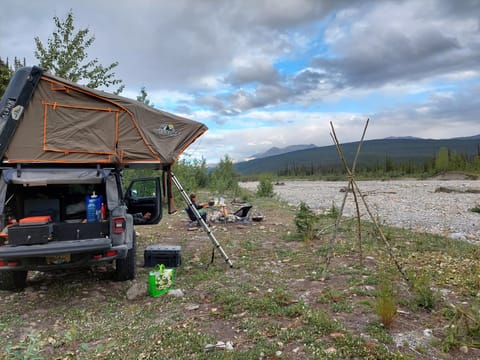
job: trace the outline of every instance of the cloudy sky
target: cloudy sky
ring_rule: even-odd
[[[1,59],[26,58],[27,65],[37,65],[34,55],[36,35],[45,44],[55,29],[53,15],[64,19],[71,8],[77,29],[88,28],[96,40],[88,50],[89,58],[96,58],[104,65],[119,61],[115,73],[126,85],[123,96],[135,98],[143,86],[155,107],[205,123],[210,130],[188,149],[188,156],[206,158],[209,163],[228,156],[236,161],[270,148],[300,144],[331,145],[330,122],[334,125],[341,142],[357,141],[361,136],[366,120],[370,119],[366,140],[393,136],[416,136],[428,138],[446,138],[480,134],[480,0],[399,0],[395,1],[287,0],[178,0],[174,1],[162,0],[76,0],[3,0],[0,15],[0,55]]]

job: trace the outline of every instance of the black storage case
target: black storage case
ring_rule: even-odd
[[[103,238],[109,235],[109,221],[104,222],[82,223],[55,223],[53,226],[53,241],[77,240],[97,238]]]
[[[155,245],[150,245],[145,248],[144,254],[144,267],[153,267],[158,264],[162,264],[166,267],[177,267],[181,265],[181,246],[175,246],[167,245],[169,246]]]
[[[8,244],[14,246],[23,245],[40,244],[44,244],[51,240],[52,230],[52,224],[43,224],[39,225],[14,225],[8,228]]]

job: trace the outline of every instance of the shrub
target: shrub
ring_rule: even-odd
[[[332,200],[332,206],[327,211],[325,214],[326,217],[332,218],[337,219],[340,213],[340,210],[336,207],[335,203]]]
[[[385,327],[385,328],[389,328],[393,322],[396,316],[397,312],[397,306],[396,293],[394,287],[394,283],[386,273],[381,273],[376,295],[375,310],[381,322]]]
[[[429,310],[433,309],[438,301],[439,296],[437,291],[432,290],[430,283],[430,279],[426,274],[422,274],[413,278],[413,282],[413,289],[415,293],[414,298],[416,305],[425,309]]]
[[[232,160],[226,155],[224,159],[222,159],[216,168],[212,172],[210,175],[210,185],[211,189],[221,194],[226,192],[227,190],[235,192],[238,188],[238,175],[235,170],[233,164]]]
[[[471,212],[480,213],[480,205],[478,205],[470,209]]]
[[[298,210],[295,216],[294,220],[296,227],[298,233],[302,235],[304,240],[312,240],[314,237],[314,226],[318,219],[318,217],[310,208],[310,207],[303,202],[301,202]]]
[[[272,176],[267,174],[265,174],[260,176],[259,183],[257,187],[257,193],[256,191],[257,196],[262,197],[273,197],[274,193],[273,191],[273,187]]]
[[[474,303],[466,307],[451,305],[453,307],[449,310],[452,312],[451,319],[446,329],[447,329],[444,337],[442,341],[442,351],[449,351],[454,347],[462,345],[479,348],[480,346],[478,340],[480,337],[480,307],[477,299]]]

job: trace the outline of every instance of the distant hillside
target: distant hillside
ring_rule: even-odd
[[[273,147],[266,151],[267,152],[259,153],[250,156],[250,158],[254,159],[258,159],[272,156],[279,155],[291,152],[309,149],[316,148],[317,146],[313,144],[308,144],[310,145],[296,145],[288,146],[284,148]]]
[[[465,138],[437,140],[413,138],[370,140],[363,143],[358,161],[358,166],[384,163],[387,157],[394,162],[409,162],[422,163],[426,160],[432,160],[441,147],[447,147],[450,151],[472,156],[478,155],[480,148],[480,135]],[[291,152],[259,159],[236,163],[235,170],[242,174],[250,174],[270,172],[275,173],[293,167],[311,167],[328,169],[337,168],[343,168],[335,145]],[[348,162],[352,163],[358,147],[358,142],[341,144],[343,152]]]
[[[475,135],[468,137],[463,137],[453,138],[456,140],[480,140],[480,134],[476,135]]]

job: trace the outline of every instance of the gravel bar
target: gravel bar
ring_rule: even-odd
[[[355,181],[374,217],[383,224],[415,231],[439,234],[453,238],[476,242],[480,241],[480,214],[469,210],[475,207],[480,207],[480,180],[394,180],[390,181]],[[340,181],[336,182],[328,181],[288,181],[274,186],[274,191],[280,199],[292,205],[297,206],[303,201],[311,208],[321,212],[330,209],[334,205],[339,210],[345,196],[348,183]],[[344,212],[344,216],[355,216],[356,212],[353,193],[349,192],[347,196]],[[362,200],[358,196],[362,219],[370,219]],[[246,182],[239,185],[255,192],[258,182]]]

